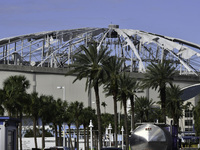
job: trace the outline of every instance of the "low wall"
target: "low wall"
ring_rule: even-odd
[[[22,144],[23,150],[32,150],[32,148],[35,148],[35,144],[34,139],[33,137],[29,138],[22,138]],[[46,137],[45,140],[45,148],[51,147],[55,146],[55,137]],[[37,137],[37,144],[38,148],[40,148],[41,150],[42,146],[42,139],[41,137]],[[79,149],[85,150],[84,149],[84,143],[83,139],[80,139],[79,144]],[[74,146],[74,139],[72,139],[72,142]],[[20,146],[18,143],[19,148],[20,150]]]

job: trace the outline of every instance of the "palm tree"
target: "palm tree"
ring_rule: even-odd
[[[52,96],[52,103],[49,104],[50,106],[54,108],[51,112],[52,119],[53,117],[54,119],[52,121],[53,126],[55,133],[55,145],[58,146],[58,132],[57,125],[57,121],[58,117],[57,119],[58,112],[57,101],[56,103],[55,98],[54,100]]]
[[[177,132],[179,128],[179,120],[183,115],[183,109],[185,109],[189,108],[189,107],[191,103],[189,102],[187,102],[185,106],[183,103],[184,103],[182,99],[180,97],[182,94],[182,92],[179,86],[173,85],[171,87],[167,87],[166,90],[166,109],[169,110],[165,113],[171,118],[173,118],[173,125],[176,126],[177,126]],[[177,138],[178,134],[176,131],[174,135],[171,135],[175,137],[173,138]],[[177,145],[177,143],[178,142],[174,141],[173,145]]]
[[[64,112],[66,111],[67,105],[68,105],[66,101],[62,101],[61,99],[56,99],[58,100],[54,100],[53,103],[54,107],[54,111],[52,111],[53,118],[52,122],[54,125],[56,137],[56,145],[59,146],[57,145],[61,146],[61,133],[62,125],[64,121]],[[59,128],[59,142],[57,138],[58,137],[57,134],[58,134],[57,131],[57,125]],[[64,134],[63,136],[65,136]]]
[[[76,102],[71,102],[69,107],[71,107],[72,113],[76,127],[77,133],[77,150],[79,150],[79,130],[80,124],[82,117],[81,119],[82,115],[83,107],[83,102],[74,101]]]
[[[65,112],[67,111],[68,107],[68,102],[66,101],[62,101],[62,104],[61,102],[62,105],[61,104],[59,111],[60,109],[59,113],[60,111],[59,115],[60,113],[59,117],[60,115],[59,119],[60,117],[60,121],[58,121],[60,128],[59,126],[60,130],[59,128],[59,133],[60,135],[59,136],[61,137],[61,127],[64,122],[65,124]],[[65,129],[66,128],[63,128],[63,132]],[[65,136],[64,134],[63,136]]]
[[[33,132],[35,144],[35,148],[37,148],[37,137],[36,133],[37,129],[36,127],[38,118],[39,118],[39,112],[41,108],[41,103],[37,92],[34,92],[30,94],[30,102],[31,102],[29,106],[27,107],[27,111],[31,116],[33,120]]]
[[[82,125],[83,123],[84,129],[84,142],[85,150],[87,149],[87,146],[89,148],[89,136],[87,136],[88,137],[86,141],[86,129],[87,130],[89,131],[89,126],[88,126],[90,122],[90,120],[93,120],[94,121],[96,117],[95,113],[95,109],[93,109],[90,107],[85,107],[87,108],[83,108],[82,112],[81,121]],[[88,142],[86,142],[87,140]]]
[[[3,104],[6,109],[7,109],[9,117],[10,116],[18,116],[19,113],[22,113],[23,109],[23,105],[21,105],[26,103],[26,99],[25,99],[27,95],[26,96],[26,91],[29,87],[30,85],[29,80],[27,80],[25,76],[19,75],[20,76],[15,75],[17,76],[11,76],[6,79],[3,83],[3,90],[5,93],[5,99]]]
[[[173,85],[172,84],[173,77],[175,74],[175,69],[172,63],[171,65],[169,61],[164,61],[162,62],[158,62],[158,64],[152,63],[147,67],[147,71],[144,76],[143,83],[142,87],[144,88],[151,87],[151,88],[156,90],[158,89],[160,94],[162,110],[163,112],[163,120],[166,124],[166,107],[165,109],[166,101],[166,88],[167,84]]]
[[[125,127],[126,139],[125,137],[126,145],[126,149],[128,150],[129,148],[129,142],[128,138],[129,138],[128,126],[128,122],[127,107],[127,100],[131,92],[132,92],[130,88],[129,90],[129,86],[126,86],[130,84],[128,83],[131,83],[131,79],[132,80],[128,74],[127,76],[125,72],[121,74],[119,80],[119,99],[122,101],[124,110],[124,117]]]
[[[122,65],[124,62],[124,60],[120,59],[115,56],[111,56],[104,64],[104,68],[106,72],[107,76],[106,82],[104,84],[104,91],[106,92],[106,96],[113,96],[114,112],[114,127],[115,147],[117,147],[117,115],[117,102],[118,88],[119,76],[122,70]]]
[[[89,46],[88,48],[82,45],[81,47],[82,53],[79,53],[74,56],[75,60],[73,64],[69,65],[72,67],[72,70],[67,73],[67,75],[71,75],[72,74],[77,73],[76,79],[72,82],[86,78],[86,91],[88,88],[88,90],[93,87],[94,88],[96,101],[97,113],[98,122],[99,142],[100,148],[102,148],[102,141],[101,122],[101,117],[100,102],[99,91],[99,87],[102,83],[104,75],[103,65],[102,65],[107,59],[110,53],[107,49],[102,47],[98,50],[97,49],[97,45],[98,44],[94,43],[90,45]]]
[[[63,120],[66,124],[67,122],[67,124],[69,128],[69,135],[68,133],[69,136],[70,144],[69,148],[73,150],[74,149],[71,138],[71,124],[74,123],[73,110],[72,106],[71,108],[69,103],[66,107],[65,111],[63,113],[64,116],[62,117],[64,117]]]
[[[104,113],[104,115],[103,113],[101,117],[102,119],[102,128],[104,132],[107,127],[108,129],[108,127],[110,123],[112,127],[114,124],[113,125],[114,120],[113,115],[108,113]]]
[[[104,107],[104,113],[106,113],[106,107],[107,105],[105,101],[100,104]]]
[[[41,104],[41,108],[39,112],[39,116],[41,117],[42,121],[42,148],[46,147],[45,146],[45,125],[48,123],[52,122],[54,116],[53,113],[55,112],[53,112],[55,109],[53,103],[55,100],[54,101],[53,96],[41,95],[40,98]]]
[[[171,118],[173,118],[173,122],[175,126],[176,124],[178,128],[179,126],[179,120],[183,115],[183,110],[188,108],[190,105],[190,104],[188,101],[184,106],[184,103],[182,99],[180,97],[182,93],[182,92],[179,86],[175,85],[170,86],[172,87],[167,87],[166,90],[166,108],[168,111],[167,110],[167,115]]]
[[[5,110],[4,111],[3,103],[5,98],[3,97],[5,97],[4,90],[2,89],[0,89],[0,115],[3,115]]]
[[[135,127],[135,121],[134,123],[135,117],[134,119],[135,113],[135,104],[134,100],[136,96],[137,98],[136,91],[138,89],[139,85],[136,81],[136,79],[132,77],[131,80],[130,80],[128,85],[127,86],[128,90],[129,89],[128,97],[130,98],[131,108],[131,128],[132,126],[131,130],[133,130]]]
[[[19,75],[14,75],[16,76],[11,76],[6,79],[3,83],[3,90],[5,93],[5,99],[3,103],[4,107],[7,109],[9,116],[15,116],[20,118],[20,120],[22,120],[23,112],[25,107],[24,107],[27,103],[28,99],[28,95],[26,92],[30,85],[29,80],[27,80],[25,76]],[[20,128],[19,136],[20,138],[20,149],[22,150],[22,133],[21,135],[22,127],[22,123],[21,121],[19,126]]]
[[[135,102],[135,110],[136,118],[140,119],[141,122],[147,122],[151,121],[149,119],[151,113],[153,113],[153,108],[152,106],[156,103],[151,99],[150,101],[147,97],[141,96],[143,97],[136,97]]]

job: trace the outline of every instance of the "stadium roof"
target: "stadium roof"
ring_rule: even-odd
[[[199,57],[200,55],[200,45],[184,40],[180,39],[157,34],[147,32],[138,30],[128,29],[120,29],[118,25],[109,25],[109,28],[82,28],[65,30],[41,32],[7,38],[0,39],[0,64],[27,65],[35,66],[40,67],[66,67],[73,62],[73,55],[77,53],[81,52],[80,45],[88,46],[89,42],[95,41],[99,44],[98,49],[102,45],[107,47],[113,50],[112,54],[121,57],[126,58],[126,65],[130,66],[130,71],[145,72],[147,67],[149,63],[154,62],[162,61],[164,59],[170,60],[181,74],[193,74],[197,75],[199,71],[200,61]]]

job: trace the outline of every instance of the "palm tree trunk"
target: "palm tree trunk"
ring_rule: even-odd
[[[20,150],[22,150],[22,112],[20,112],[20,121],[21,119],[20,126],[19,136],[20,138]]]
[[[58,125],[54,124],[55,132],[55,145],[58,146],[58,141],[57,134],[58,136],[57,130],[57,126]]]
[[[177,121],[177,127],[179,130],[179,119],[178,117],[176,123]]]
[[[19,128],[17,124],[16,135],[16,150],[18,150],[18,132]]]
[[[36,128],[36,120],[37,120],[34,116],[33,121],[33,131],[34,137],[35,147],[37,150],[37,141]]]
[[[62,146],[61,141],[61,124],[59,124],[59,146]],[[64,133],[63,136],[65,136]]]
[[[79,125],[77,125],[76,129],[77,127],[77,150],[79,150]]]
[[[42,122],[42,149],[46,148],[45,147],[45,124],[46,123]]]
[[[114,108],[114,127],[115,125],[114,130],[114,136],[115,140],[114,138],[115,144],[116,149],[118,145],[117,136],[117,132],[118,134],[117,130],[118,126],[117,125],[117,95],[116,94],[112,94],[115,96],[113,96]]]
[[[131,121],[132,125],[131,123],[132,129],[131,130],[133,131],[135,127],[134,118],[134,110],[135,112],[134,107],[135,107],[134,104],[135,106],[134,101],[134,96],[132,95],[130,96],[131,106]]]
[[[69,130],[69,135],[71,147],[72,150],[75,149],[73,147],[71,135],[71,131],[70,124],[68,124]]]
[[[130,149],[129,148],[129,144],[128,137],[129,139],[128,128],[127,118],[127,114],[126,101],[126,96],[123,96],[122,100],[123,99],[124,113],[124,115],[125,119],[124,117],[125,121],[125,127],[126,139],[125,137],[126,145],[126,150]]]
[[[174,114],[175,117],[173,119],[174,125],[178,126],[177,127],[178,130],[179,128],[179,118],[177,118]]]
[[[166,106],[165,108],[166,104],[166,87],[165,86],[161,88],[160,89],[161,104],[162,106],[163,120],[166,125]]]
[[[100,104],[99,91],[98,84],[97,82],[94,86],[95,95],[96,99],[97,114],[98,126],[98,133],[99,139],[98,137],[100,149],[102,148],[102,139],[101,124],[101,115]]]
[[[87,149],[84,150],[89,150],[89,127],[87,127]]]
[[[84,144],[85,150],[86,150],[86,126],[84,126]]]
[[[16,144],[16,150],[20,149],[18,148],[19,144],[18,146],[19,140],[19,125],[17,125],[16,136],[17,136],[16,139],[17,137]],[[18,112],[17,115],[14,117],[18,118]],[[11,113],[9,114],[10,116],[8,117],[11,117]]]

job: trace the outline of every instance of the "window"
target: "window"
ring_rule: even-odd
[[[185,131],[193,131],[193,128],[185,128]]]
[[[193,117],[193,113],[192,110],[187,110],[189,109],[185,110],[185,117]]]
[[[193,126],[193,120],[185,120],[185,126]]]

